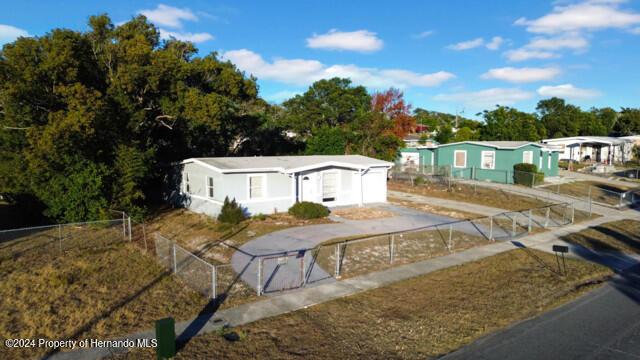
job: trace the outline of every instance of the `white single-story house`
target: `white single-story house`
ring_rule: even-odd
[[[571,160],[580,162],[585,161],[608,164],[621,163],[631,160],[633,143],[631,139],[624,138],[597,136],[578,136],[574,137],[570,137],[541,140],[549,147],[560,151],[560,160]]]
[[[277,212],[286,212],[295,202],[306,201],[320,203],[329,207],[348,205],[360,205],[368,203],[386,202],[387,192],[387,172],[393,163],[358,155],[312,155],[306,156],[225,157],[209,158],[191,158],[180,162],[180,203],[193,211],[215,216],[219,214],[225,198],[234,199],[251,214],[269,214]]]

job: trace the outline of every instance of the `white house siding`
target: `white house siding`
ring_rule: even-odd
[[[217,217],[221,209],[225,196],[234,199],[252,215],[261,213],[266,214],[277,212],[286,212],[296,199],[292,197],[292,192],[297,191],[298,201],[310,201],[324,204],[330,206],[357,205],[360,201],[360,174],[358,170],[336,167],[327,167],[303,172],[296,174],[297,185],[294,189],[291,175],[275,172],[243,173],[229,173],[223,174],[211,167],[195,162],[184,164],[182,173],[183,181],[181,185],[182,201],[183,205],[193,211]],[[386,184],[387,167],[370,168],[364,175],[363,180],[365,191],[372,193],[363,195],[363,202],[385,202],[387,193]],[[337,186],[336,193],[337,197],[335,201],[322,203],[322,175],[327,172],[336,173]],[[249,199],[249,176],[263,176],[263,197]],[[214,178],[214,197],[209,199],[207,192],[207,176]],[[189,194],[184,194],[184,178],[188,172],[189,178],[190,190]],[[309,180],[303,181],[306,176]]]

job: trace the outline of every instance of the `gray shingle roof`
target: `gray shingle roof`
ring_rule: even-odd
[[[307,156],[268,156],[246,157],[221,157],[195,158],[184,160],[183,163],[197,161],[214,167],[224,172],[245,171],[251,170],[274,171],[279,171],[288,172],[295,169],[310,167],[319,167],[325,165],[342,165],[350,168],[363,169],[376,166],[392,166],[392,163],[372,158],[359,155],[309,155]]]
[[[534,142],[524,141],[464,141],[463,143],[467,143],[481,145],[489,146],[499,148],[510,149],[514,149],[531,144],[533,145],[542,147],[543,145]],[[458,143],[452,143],[446,144],[439,145],[440,147],[447,146],[455,144],[460,144]]]

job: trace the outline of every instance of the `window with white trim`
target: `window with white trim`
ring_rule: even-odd
[[[183,183],[183,189],[184,193],[189,194],[191,193],[191,191],[189,179],[189,173],[185,173],[184,176]]]
[[[533,152],[531,151],[524,151],[523,154],[523,163],[532,164],[533,164]]]
[[[495,169],[495,151],[482,151],[481,154],[482,159],[481,162],[481,169]]]
[[[464,168],[466,167],[467,159],[467,154],[466,150],[455,150],[454,153],[454,167],[457,168]]]
[[[333,172],[323,173],[322,178],[322,202],[328,202],[335,201],[337,197],[337,173]]]
[[[214,181],[213,177],[211,177],[207,176],[207,181],[206,185],[207,191],[207,196],[210,198],[214,198]]]
[[[249,198],[251,199],[264,197],[264,176],[260,175],[256,175],[258,176],[249,176]]]
[[[552,155],[552,154],[550,151],[548,154],[547,160],[548,158],[547,164],[548,162],[548,169],[551,169]]]

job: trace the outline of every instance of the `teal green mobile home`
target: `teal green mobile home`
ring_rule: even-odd
[[[404,166],[449,167],[453,176],[506,183],[512,183],[514,165],[520,163],[528,163],[535,164],[540,172],[544,173],[546,177],[558,176],[558,151],[548,148],[544,145],[532,142],[508,141],[467,141],[455,143],[401,149],[400,164]]]

